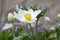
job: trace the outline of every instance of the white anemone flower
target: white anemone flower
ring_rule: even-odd
[[[36,16],[42,11],[40,10],[32,11],[34,10],[30,9],[28,11],[20,9],[18,12],[19,13],[13,16],[18,20],[22,22],[28,23],[32,23],[36,21],[37,20]]]

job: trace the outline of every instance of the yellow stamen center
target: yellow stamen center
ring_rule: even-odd
[[[31,21],[30,20],[32,19],[32,15],[30,13],[26,13],[24,16],[25,20]]]

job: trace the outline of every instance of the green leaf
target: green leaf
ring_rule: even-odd
[[[27,36],[22,39],[23,40],[29,40],[31,39]]]
[[[13,35],[12,30],[5,30],[7,31],[2,31],[0,34],[0,40],[12,40],[13,39]]]
[[[24,31],[22,27],[20,28],[18,28],[15,33],[16,35],[14,36],[18,37],[20,34],[21,33]]]
[[[52,34],[51,30],[44,30],[45,32],[46,37],[48,37]]]
[[[26,6],[23,6],[22,10],[23,9],[24,10],[28,10]]]
[[[34,11],[37,10],[37,6],[35,5],[29,7]]]
[[[55,32],[58,34],[56,35],[60,35],[60,26],[58,26],[55,28]]]
[[[18,11],[16,10],[15,11],[18,15]]]
[[[44,40],[44,36],[45,37],[43,32],[39,32],[35,34],[35,40]]]
[[[57,40],[60,40],[60,26],[57,26],[55,30],[57,36]]]
[[[58,40],[55,38],[51,38],[48,40]]]

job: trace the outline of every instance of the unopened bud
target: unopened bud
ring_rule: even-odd
[[[12,14],[10,12],[8,15],[8,21],[12,22],[13,20],[14,22],[14,18]]]
[[[50,21],[51,21],[49,17],[45,17],[45,19],[44,17],[45,21],[49,22]]]
[[[60,13],[56,15],[58,16],[56,17],[60,18]]]

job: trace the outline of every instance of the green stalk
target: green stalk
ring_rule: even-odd
[[[36,34],[38,31],[38,18],[36,21]]]
[[[28,31],[28,26],[30,25],[27,25],[27,33]]]
[[[15,38],[15,26],[13,22],[12,21],[13,27],[13,35]]]
[[[31,32],[32,33],[31,40],[33,40],[33,38],[32,38],[34,35],[33,30],[31,24],[27,24],[30,26]]]

